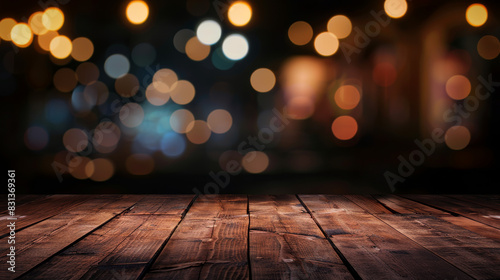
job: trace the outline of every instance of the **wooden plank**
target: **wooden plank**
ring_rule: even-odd
[[[382,195],[373,195],[378,201],[394,211],[401,214],[413,214],[436,215],[442,216],[445,215],[451,215],[448,213],[440,210],[405,198],[390,194],[386,194]]]
[[[67,248],[37,268],[24,275],[23,279],[95,279],[99,277],[103,279],[112,279],[114,274],[120,274],[122,270],[126,270],[128,279],[137,279],[145,269],[147,265],[181,219],[181,214],[178,209],[187,207],[195,195],[175,196],[147,195],[135,204],[132,210],[117,217],[85,237],[77,243]]]
[[[415,215],[380,215],[379,213],[378,217],[405,235],[435,254],[441,257],[458,268],[477,279],[500,279],[500,243],[484,237],[462,228],[431,216]]]
[[[249,279],[247,253],[248,218],[247,211],[247,197],[240,195],[201,195],[194,203],[152,266],[150,271],[146,273],[144,279]]]
[[[346,197],[329,195],[300,195],[300,197],[318,223],[326,233],[341,253],[363,279],[473,279],[463,272],[427,250],[376,217],[370,214],[352,202],[346,201]],[[328,206],[337,208],[328,210]]]
[[[487,207],[500,211],[500,199],[495,197],[489,196],[484,196],[482,197],[470,195],[446,195],[449,197],[460,200],[465,201],[469,203],[480,205],[484,207]]]
[[[140,199],[140,196],[126,196],[117,195],[113,196],[101,196],[95,199],[90,200],[70,210],[50,218],[30,227],[25,229],[21,234],[16,235],[16,253],[19,257],[16,261],[16,276],[20,276],[41,263],[58,252],[91,232],[96,228],[107,222],[130,207]],[[0,255],[0,262],[5,263],[7,258]],[[0,279],[5,276],[6,270],[0,271]]]
[[[366,210],[370,213],[385,214],[389,214],[391,213],[385,206],[378,201],[372,197],[368,195],[346,195],[344,196],[356,204],[360,207]]]
[[[353,279],[350,273],[308,213],[294,195],[264,196],[249,196],[250,226],[249,236],[250,244],[249,250],[252,276],[253,279]]]
[[[77,206],[89,199],[92,196],[86,195],[54,195],[48,197],[23,204],[16,207],[15,213],[17,218],[16,223],[16,231],[18,232],[32,225]],[[8,227],[0,227],[0,238],[4,238],[8,235],[9,231]],[[9,216],[5,212],[0,218],[0,220],[6,220]]]
[[[500,212],[497,210],[469,203],[444,196],[430,195],[400,195],[406,198],[416,201],[455,213],[490,226],[500,229]]]

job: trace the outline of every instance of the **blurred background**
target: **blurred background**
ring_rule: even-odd
[[[0,80],[2,140],[1,155],[7,169],[16,169],[17,193],[399,193],[499,193],[497,184],[499,130],[500,50],[499,2],[407,0],[323,1],[249,1],[203,0],[155,1],[40,0],[36,1],[1,1],[0,6]]]

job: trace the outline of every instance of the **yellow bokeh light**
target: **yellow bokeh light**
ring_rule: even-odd
[[[71,54],[72,57],[76,60],[81,62],[84,61],[88,60],[92,55],[94,51],[94,47],[92,42],[87,38],[83,37],[79,37],[79,38],[74,39],[72,43],[73,48]]]
[[[488,60],[495,59],[500,53],[500,41],[495,36],[487,35],[481,38],[478,42],[477,47],[478,54],[484,59]]]
[[[462,75],[455,75],[448,79],[446,83],[446,91],[447,93],[452,99],[459,100],[465,99],[469,94],[471,90],[471,84],[468,78]]]
[[[68,166],[68,170],[69,172],[74,178],[82,180],[84,179],[88,179],[89,177],[86,172],[86,168],[87,164],[91,161],[88,157],[84,157],[76,156],[69,161]]]
[[[167,68],[162,68],[164,69],[159,69],[154,75],[152,81],[153,86],[157,89],[156,90],[162,93],[166,93],[170,92],[173,86],[178,80],[177,74],[172,70]]]
[[[336,92],[334,98],[336,103],[339,107],[343,109],[348,110],[355,108],[358,104],[360,100],[360,94],[358,90],[355,86],[349,85],[345,85],[340,87],[339,88]]]
[[[242,1],[238,1],[236,2],[235,2],[229,7],[228,12],[228,18],[231,23],[236,26],[243,26],[247,24],[250,20],[252,16],[252,9],[250,5],[246,2]]]
[[[218,109],[213,111],[208,115],[207,122],[209,127],[214,133],[221,134],[225,133],[231,128],[232,124],[232,118],[231,114],[227,111],[222,109]]]
[[[197,37],[191,37],[186,44],[185,51],[188,57],[193,60],[196,61],[200,61],[205,59],[210,53],[210,46],[201,43]]]
[[[183,105],[190,103],[193,99],[195,95],[195,89],[191,82],[190,82],[186,80],[179,80],[173,84],[172,88],[170,92],[170,97],[174,102],[178,104]]]
[[[329,20],[327,24],[327,30],[336,36],[340,39],[346,38],[351,32],[352,28],[352,24],[348,17],[347,17],[343,15],[336,15]]]
[[[190,129],[186,134],[188,140],[194,144],[202,144],[206,142],[207,142],[210,137],[211,133],[211,131],[208,125],[205,121],[200,120],[196,120],[189,125],[188,130],[190,127]]]
[[[91,180],[100,182],[105,181],[112,177],[114,173],[114,166],[112,162],[108,159],[104,158],[99,158],[91,161],[86,164],[85,171],[86,174]]]
[[[43,25],[42,20],[43,12],[34,12],[30,17],[28,21],[28,23],[32,31],[35,35],[42,35],[48,32],[48,29]]]
[[[265,92],[269,92],[274,87],[276,82],[276,78],[274,74],[270,69],[264,68],[259,68],[253,72],[250,78],[250,81],[252,86],[254,90],[264,93]]]
[[[242,165],[245,170],[250,173],[255,173],[253,174],[261,173],[267,169],[269,165],[269,159],[267,155],[263,152],[257,151],[252,151],[248,153],[242,158]]]
[[[147,100],[153,105],[156,106],[160,106],[166,104],[170,98],[170,94],[168,92],[164,93],[159,91],[155,88],[154,84],[152,82],[146,89],[145,95]]]
[[[407,2],[404,0],[386,0],[384,4],[384,9],[387,15],[392,18],[400,18],[405,15],[407,11],[408,5],[407,7]]]
[[[62,11],[58,8],[54,7],[50,7],[52,8],[48,8],[43,12],[42,17],[42,23],[44,27],[48,30],[55,31],[59,30],[63,25],[64,23],[64,15]]]
[[[52,39],[50,43],[50,52],[55,58],[62,59],[66,58],[71,54],[72,50],[72,43],[70,39],[68,37],[60,35]]]
[[[33,39],[33,35],[31,30],[27,23],[17,23],[11,30],[11,39],[14,44],[19,47],[26,47],[30,45]]]
[[[466,19],[468,23],[472,26],[477,27],[482,26],[487,20],[488,16],[488,12],[485,6],[481,4],[476,3],[469,6],[466,11]]]
[[[0,21],[0,38],[7,41],[11,41],[11,31],[12,29],[17,23],[14,19],[10,18],[5,18]]]
[[[315,49],[317,53],[323,56],[329,56],[333,55],[337,51],[339,47],[339,43],[338,39],[333,33],[327,32],[322,32],[315,38],[314,45]]]
[[[470,142],[471,138],[471,135],[469,130],[464,126],[452,126],[446,131],[445,136],[445,142],[448,147],[453,150],[461,150],[468,146]]]
[[[170,120],[171,129],[178,133],[187,133],[193,128],[195,119],[194,116],[189,110],[185,109],[179,109],[172,113]]]
[[[50,51],[50,44],[52,40],[53,39],[59,35],[57,31],[48,31],[48,32],[44,34],[37,37],[37,40],[38,44],[42,50],[49,51]]]
[[[149,8],[147,4],[143,1],[131,1],[128,5],[126,10],[126,14],[127,18],[132,24],[136,24],[136,25],[144,23],[147,19],[149,14]]]
[[[288,36],[290,40],[293,44],[301,46],[306,44],[309,43],[312,38],[313,34],[313,30],[309,23],[302,21],[297,21],[290,26],[288,32]]]
[[[337,118],[336,118],[332,124],[331,128],[334,135],[334,136],[340,140],[348,140],[353,138],[356,134],[358,130],[358,126],[356,121],[353,117],[349,116],[341,116]]]

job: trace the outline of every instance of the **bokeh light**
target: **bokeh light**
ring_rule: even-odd
[[[191,60],[196,61],[201,61],[205,59],[210,53],[210,46],[204,44],[199,41],[198,37],[193,37],[187,41],[185,48],[185,52],[186,54]]]
[[[461,100],[467,97],[469,94],[471,90],[471,84],[468,78],[462,75],[455,75],[451,77],[450,77],[446,83],[446,91],[449,96],[453,99],[457,100]]]
[[[34,35],[42,35],[48,32],[48,29],[43,25],[42,20],[43,12],[34,12],[30,17],[28,21],[28,23]]]
[[[45,107],[45,115],[47,120],[51,123],[56,125],[63,124],[67,122],[71,119],[69,107],[68,109],[68,103],[66,100],[60,99],[56,98],[58,99],[52,99],[48,101]]]
[[[36,151],[41,150],[47,146],[49,139],[49,135],[47,131],[43,127],[37,126],[30,126],[26,131],[24,135],[24,140],[25,144],[28,149]]]
[[[221,47],[218,47],[212,54],[211,59],[214,66],[216,68],[220,70],[227,70],[231,68],[235,63],[235,61],[229,59],[224,55]]]
[[[257,151],[251,151],[243,156],[242,163],[243,168],[248,172],[254,174],[261,173],[267,169],[269,165],[269,159],[267,155],[263,152]]]
[[[193,115],[189,110],[185,109],[179,109],[172,113],[172,114],[170,118],[170,123],[172,130],[178,133],[186,133],[190,131],[193,127],[195,119]]]
[[[168,92],[164,93],[159,91],[155,88],[153,83],[146,88],[146,93],[145,91],[146,98],[150,104],[157,106],[161,106],[167,103],[170,98],[170,94]]]
[[[90,83],[86,86],[85,87],[83,91],[83,94],[86,100],[95,100],[95,105],[100,105],[104,103],[107,99],[109,95],[109,91],[107,85],[100,81],[95,81]]]
[[[469,24],[474,27],[478,27],[483,25],[487,20],[488,16],[488,12],[485,6],[481,4],[477,3],[476,3],[469,6],[466,11],[466,19]]]
[[[290,26],[288,30],[288,36],[291,42],[296,45],[300,46],[305,45],[310,42],[313,36],[313,30],[309,23],[302,21],[298,21],[296,22],[295,22],[291,25]]]
[[[172,132],[167,132],[162,138],[160,143],[161,147],[161,150],[163,154],[169,157],[177,157],[181,155],[184,151],[186,147],[186,142],[184,137],[176,133]]]
[[[66,131],[63,136],[63,143],[66,149],[70,152],[74,152],[74,153],[83,151],[87,147],[89,142],[87,133],[81,129],[77,128],[73,128]]]
[[[127,18],[131,23],[136,25],[144,23],[147,19],[149,15],[149,8],[147,4],[143,1],[131,1],[127,6],[126,10],[126,14]]]
[[[51,53],[53,57],[60,59],[64,59],[68,57],[71,54],[72,50],[72,43],[71,41],[68,37],[60,35],[52,39],[50,43],[50,53]]]
[[[58,90],[62,92],[69,92],[73,90],[76,86],[77,84],[77,77],[75,73],[72,69],[68,68],[61,68],[55,72],[53,79],[54,87]]]
[[[464,126],[452,126],[446,131],[445,136],[445,142],[448,147],[453,150],[461,150],[468,146],[470,142],[471,136],[469,130]]]
[[[153,171],[155,166],[155,162],[154,160],[150,155],[146,154],[141,154],[137,153],[139,154],[132,154],[128,156],[125,162],[126,171],[133,175],[145,175],[149,174]]]
[[[212,20],[205,20],[197,27],[196,31],[196,35],[198,38],[199,42],[206,45],[212,45],[218,42],[221,36],[222,32],[221,26],[216,21]]]
[[[82,180],[86,179],[90,178],[89,177],[86,172],[86,168],[87,164],[92,160],[90,158],[86,157],[74,156],[68,163],[68,171],[74,178]]]
[[[87,38],[83,37],[79,37],[79,38],[74,39],[72,43],[72,49],[71,56],[76,60],[82,62],[88,60],[93,55],[94,49],[93,43]]]
[[[242,1],[237,1],[233,3],[232,3],[228,10],[228,18],[231,23],[235,26],[246,26],[251,19],[252,15],[252,9],[250,5],[246,2]]]
[[[44,27],[48,30],[52,31],[56,31],[60,29],[63,26],[64,22],[64,15],[62,11],[59,8],[55,7],[50,7],[45,10],[42,15],[42,23]]]
[[[186,80],[179,80],[172,85],[172,88],[170,92],[170,98],[176,103],[182,105],[188,104],[189,103],[194,99],[195,95],[195,89],[191,82],[190,82]]]
[[[153,76],[152,82],[154,87],[160,92],[163,93],[167,93],[171,91],[174,84],[178,81],[178,77],[176,73],[172,70],[167,68],[162,68],[164,69],[159,69]]]
[[[17,23],[14,19],[10,18],[5,18],[0,21],[0,38],[6,41],[11,41],[11,31],[12,29]]]
[[[88,62],[84,62],[79,65],[76,69],[76,73],[78,81],[79,82],[84,85],[88,85],[98,80],[100,72],[98,68],[94,63]]]
[[[86,174],[91,180],[99,182],[107,181],[109,179],[113,176],[115,171],[113,163],[108,159],[104,158],[98,158],[93,160],[92,160],[87,163],[85,168],[85,172]]]
[[[353,138],[356,134],[358,130],[358,126],[356,121],[353,117],[349,116],[339,116],[333,121],[331,129],[335,137],[340,140],[348,140]]]
[[[337,105],[341,108],[345,110],[350,110],[356,107],[358,104],[360,100],[360,95],[359,91],[355,86],[351,85],[344,85],[340,87],[339,87],[335,93],[335,94],[334,98]]]
[[[222,134],[227,132],[231,128],[233,120],[231,114],[227,111],[223,109],[216,109],[209,114],[207,120],[208,125],[212,132],[219,134]]]
[[[130,68],[130,63],[128,59],[124,55],[120,54],[113,54],[107,58],[104,65],[104,69],[107,75],[111,77],[112,78],[116,79],[124,75],[129,72]]]
[[[339,47],[339,43],[338,39],[333,33],[327,32],[322,32],[315,38],[314,45],[315,49],[317,53],[323,56],[330,56],[337,52],[337,51]]]
[[[38,36],[37,39],[38,44],[42,50],[46,51],[50,51],[50,44],[53,39],[59,35],[57,32],[58,31],[50,31]]]
[[[351,32],[352,28],[352,24],[349,18],[343,15],[337,15],[330,18],[330,19],[327,24],[327,30],[333,34],[339,39],[342,39],[348,37]]]
[[[253,89],[259,92],[263,93],[268,92],[274,88],[276,82],[276,78],[274,74],[270,69],[264,68],[260,68],[255,70],[252,74],[250,78],[250,82]]]
[[[173,39],[173,43],[176,50],[182,53],[186,53],[185,52],[186,45],[189,40],[190,39],[196,36],[196,34],[193,30],[187,29],[183,29],[179,31],[174,35]]]
[[[194,144],[202,144],[206,142],[207,142],[210,137],[211,133],[211,131],[208,125],[205,121],[201,120],[194,120],[196,121],[192,122],[191,128],[186,134],[188,140]]]
[[[92,143],[96,150],[101,153],[109,153],[114,151],[120,139],[121,135],[121,131],[117,125],[110,121],[102,121],[95,127],[92,139]]]
[[[136,65],[141,67],[145,67],[151,64],[155,61],[156,57],[156,51],[154,47],[150,44],[148,43],[143,43],[136,45],[133,49],[131,55],[133,61]]]
[[[138,92],[139,88],[139,81],[135,75],[128,73],[120,77],[115,80],[115,89],[117,93],[123,97],[129,98],[133,96]]]
[[[496,58],[500,53],[500,42],[497,37],[489,35],[485,35],[478,41],[477,48],[478,54],[483,58],[487,60],[491,60]]]
[[[71,98],[71,103],[74,109],[79,112],[85,112],[89,111],[96,105],[97,101],[97,95],[93,91],[89,92],[85,92],[85,87],[81,86],[78,86],[73,90]]]
[[[223,42],[222,47],[223,52],[226,57],[232,60],[240,60],[244,58],[247,54],[249,50],[249,47],[247,39],[243,36],[239,34],[233,34],[226,37]]]
[[[33,39],[33,34],[28,24],[24,23],[19,23],[12,27],[11,32],[11,39],[14,44],[19,47],[24,48],[30,45]]]
[[[126,126],[131,128],[139,126],[143,121],[144,119],[144,111],[142,107],[138,104],[136,103],[128,103],[124,105],[123,105],[119,112],[119,117],[122,123]]]
[[[389,17],[396,18],[400,18],[406,14],[408,6],[406,1],[404,0],[386,0],[384,3],[384,8],[385,12]]]

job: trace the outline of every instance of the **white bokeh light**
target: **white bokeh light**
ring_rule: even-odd
[[[212,45],[218,42],[220,38],[222,33],[221,26],[216,21],[212,20],[204,20],[198,27],[196,31],[196,34],[200,42],[206,45]]]
[[[243,36],[239,34],[232,34],[225,38],[222,45],[222,49],[224,54],[228,59],[235,60],[240,60],[244,58],[247,54],[249,50],[249,47],[247,39]]]

